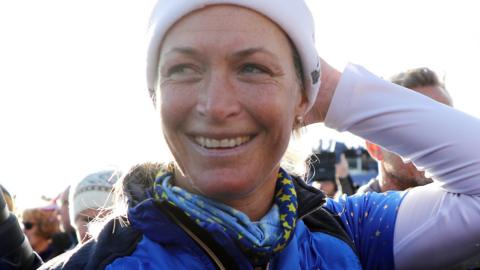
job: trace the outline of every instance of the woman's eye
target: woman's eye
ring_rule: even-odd
[[[261,74],[268,73],[265,68],[262,67],[254,64],[247,64],[241,67],[241,73],[250,74]]]
[[[169,67],[162,73],[162,77],[161,82],[180,82],[185,83],[196,82],[202,79],[202,72],[201,68],[197,65],[192,64],[188,63],[186,64],[181,64],[173,65]]]
[[[194,68],[188,65],[183,65],[183,64],[181,65],[177,65],[170,68],[167,73],[168,76],[177,75],[192,75],[197,73]]]

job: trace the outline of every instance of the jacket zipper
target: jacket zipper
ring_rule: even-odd
[[[175,215],[170,214],[170,216],[175,222],[177,224],[198,244],[199,244],[202,249],[211,257],[217,267],[222,270],[226,270],[226,267],[222,264],[220,260],[208,246],[191,231],[174,216]]]

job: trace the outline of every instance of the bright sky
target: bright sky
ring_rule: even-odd
[[[95,170],[110,166],[122,168],[132,163],[157,159],[165,153],[158,141],[159,131],[155,114],[147,94],[144,78],[144,34],[152,0],[133,1],[121,0],[2,0],[0,6],[0,180],[16,197],[20,206],[27,206],[39,200],[40,195],[54,196],[63,190],[68,184]],[[453,98],[457,108],[480,118],[478,71],[477,63],[480,63],[480,18],[474,1],[410,0],[391,0],[337,1],[307,0],[316,18],[317,30],[316,38],[321,56],[340,70],[349,62],[361,64],[377,74],[386,77],[408,68],[428,66],[446,78],[446,85]],[[336,133],[311,128],[307,140]],[[361,142],[341,133],[341,138],[353,145]]]

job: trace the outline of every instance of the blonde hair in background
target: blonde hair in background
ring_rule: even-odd
[[[296,128],[291,136],[289,144],[280,162],[281,167],[291,174],[303,178],[306,174],[308,165],[306,162],[310,154],[313,145],[309,145],[308,141],[302,136],[306,131],[306,127],[302,127],[300,128]]]
[[[37,229],[36,231],[36,235],[42,237],[46,239],[50,239],[53,235],[60,232],[60,222],[57,217],[57,213],[55,209],[45,208],[30,208],[23,211],[22,217],[23,221],[27,221],[32,222]]]

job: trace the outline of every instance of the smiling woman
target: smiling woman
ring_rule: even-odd
[[[390,269],[439,268],[475,253],[475,243],[470,236],[480,233],[478,216],[466,222],[464,216],[472,216],[480,210],[480,160],[471,149],[472,138],[454,133],[466,125],[473,134],[480,132],[480,121],[403,88],[384,81],[358,66],[348,66],[342,74],[320,60],[315,49],[313,19],[302,0],[194,0],[188,1],[160,0],[153,12],[149,32],[147,79],[150,92],[160,118],[164,136],[174,159],[170,165],[149,164],[133,168],[123,180],[123,193],[128,205],[127,216],[112,218],[98,236],[76,249],[45,265],[44,269],[315,269]],[[339,130],[348,130],[407,158],[430,171],[438,185],[423,193],[422,187],[406,192],[374,193],[331,200],[280,166],[292,133],[302,123],[323,122]],[[417,258],[445,253],[446,242],[458,251],[426,262]],[[439,207],[452,215],[450,220],[444,219]]]
[[[189,14],[170,29],[161,46],[157,93],[164,134],[177,164],[175,175],[176,184],[186,190],[217,199],[242,211],[255,221],[261,218],[269,208],[279,167],[278,163],[286,149],[294,124],[295,117],[303,115],[306,108],[306,100],[303,96],[301,86],[296,77],[293,62],[293,49],[283,31],[268,19],[248,9],[232,6],[216,6]],[[258,204],[259,199],[266,201]],[[228,19],[229,24],[223,24]]]

